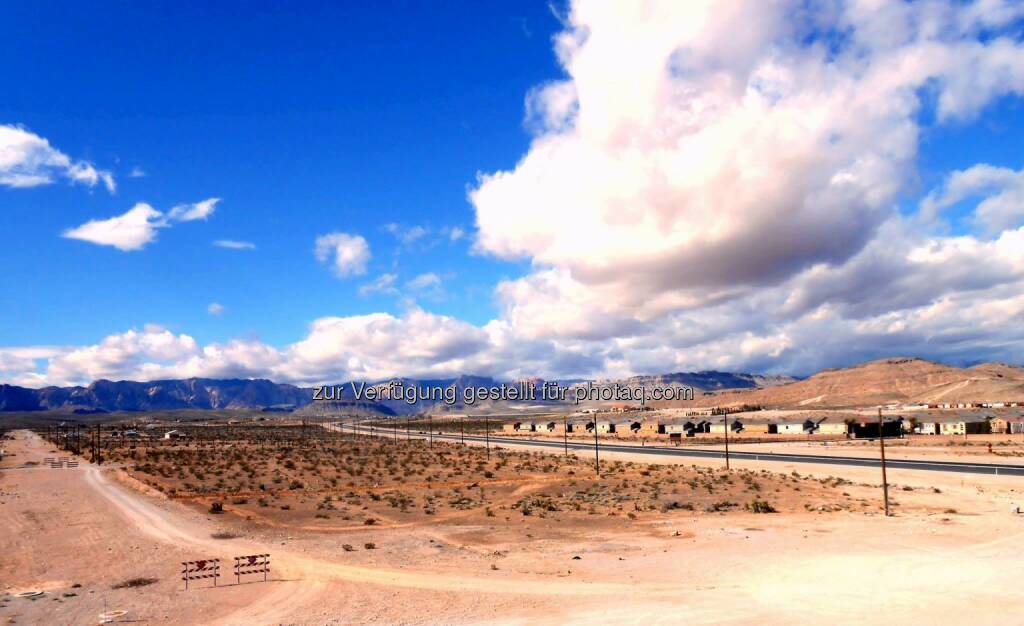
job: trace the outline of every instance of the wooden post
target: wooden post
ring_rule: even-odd
[[[564,450],[565,456],[568,456],[567,433],[567,417],[564,418],[563,428]]]
[[[595,440],[595,470],[598,477],[600,476],[599,453],[599,448],[598,425],[597,415],[595,412],[593,421]]]

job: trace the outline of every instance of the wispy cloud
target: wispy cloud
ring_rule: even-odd
[[[166,215],[146,203],[138,203],[124,214],[101,220],[91,220],[79,226],[65,230],[61,235],[66,238],[81,240],[100,245],[111,246],[123,251],[131,251],[140,250],[156,239],[158,230],[162,228],[168,228],[176,222],[193,221],[199,219],[206,219],[213,211],[218,199],[212,198],[197,203],[177,205]]]
[[[213,302],[207,306],[207,312],[212,315],[217,316],[223,314],[226,310],[224,306],[217,302]]]
[[[426,227],[418,225],[410,226],[406,226],[395,223],[389,223],[384,225],[384,230],[392,235],[402,243],[408,245],[413,243],[429,234],[430,230]]]
[[[358,291],[361,296],[367,296],[376,293],[381,293],[397,295],[398,291],[395,286],[397,275],[392,273],[385,273],[374,280],[361,286]]]
[[[213,214],[220,199],[218,198],[210,198],[199,202],[182,204],[173,207],[168,214],[168,218],[173,221],[182,221],[206,220],[209,216]]]
[[[82,160],[74,161],[66,154],[51,146],[48,140],[19,126],[9,125],[0,125],[0,185],[16,188],[26,188],[52,184],[57,177],[63,177],[75,183],[93,187],[101,183],[112,193],[117,189],[112,173],[106,170],[97,169],[92,163]]]
[[[129,174],[129,178],[141,178],[146,176],[146,172],[139,167],[135,166],[137,167],[133,167]]]
[[[251,250],[256,248],[255,244],[247,241],[231,240],[223,239],[225,240],[217,240],[213,242],[213,245],[218,247],[235,250]]]

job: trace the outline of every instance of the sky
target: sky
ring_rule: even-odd
[[[0,97],[0,382],[35,387],[124,379],[255,377],[305,384],[398,376],[595,377],[714,369],[802,375],[887,356],[918,356],[960,365],[1024,358],[1024,5],[1009,0],[845,1],[622,2],[578,1],[563,3],[247,3],[244,9],[165,3],[7,3],[0,7],[0,53],[5,88]]]

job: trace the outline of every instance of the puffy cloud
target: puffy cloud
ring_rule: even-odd
[[[66,238],[76,239],[100,245],[108,245],[123,251],[131,251],[140,250],[156,239],[158,229],[170,227],[172,223],[206,218],[213,211],[218,199],[213,198],[195,204],[179,205],[166,214],[162,213],[146,203],[138,203],[124,214],[101,220],[91,220],[79,226],[65,230],[61,235]]]
[[[257,248],[255,244],[247,241],[233,240],[215,240],[212,245],[219,247],[234,250],[249,250]]]
[[[225,307],[219,303],[215,302],[209,304],[207,308],[207,312],[212,315],[219,316],[225,312]]]
[[[130,330],[124,333],[108,336],[96,345],[68,348],[49,358],[45,373],[45,379],[52,384],[74,384],[103,378],[116,380],[123,379],[150,380],[175,376],[179,372],[177,365],[193,355],[198,349],[194,338],[184,334],[176,335],[165,329],[157,326],[148,326],[142,331]]]
[[[112,174],[108,171],[98,169],[92,164],[86,161],[74,161],[66,154],[51,146],[48,140],[21,127],[10,125],[0,125],[0,185],[17,188],[32,187],[54,183],[55,177],[64,177],[74,182],[93,187],[101,183],[112,193],[116,190],[116,184]]]
[[[162,213],[146,203],[139,203],[124,214],[103,220],[91,220],[77,227],[65,230],[62,234],[63,237],[85,241],[99,245],[108,245],[123,251],[140,250],[156,238],[158,229],[167,226]]]
[[[956,3],[890,3],[877,12],[856,1],[809,15],[799,2],[748,2],[573,3],[567,30],[556,38],[557,51],[569,79],[543,86],[531,94],[528,109],[540,132],[514,170],[482,175],[469,197],[476,209],[479,232],[477,250],[504,258],[529,258],[542,274],[555,270],[564,289],[637,320],[777,285],[816,264],[841,265],[865,247],[892,213],[896,194],[913,178],[923,88],[934,92],[941,119],[970,117],[997,95],[1024,90],[1024,46],[996,31],[984,40],[973,36],[983,21],[987,30],[1004,26],[1007,18],[982,20],[990,13]],[[964,85],[967,76],[984,86]]]
[[[322,263],[330,263],[335,274],[340,278],[365,274],[367,263],[371,257],[369,245],[363,236],[349,234],[341,232],[333,232],[317,237],[314,249],[315,258]]]

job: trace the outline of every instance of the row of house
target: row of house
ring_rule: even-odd
[[[753,420],[737,417],[729,420],[729,434],[760,435],[826,435],[856,438],[873,438],[879,435],[879,422],[873,418],[849,418],[821,417],[790,420]],[[1024,417],[997,417],[973,415],[952,417],[931,417],[906,419],[902,417],[888,418],[883,426],[886,437],[899,437],[906,433],[929,435],[1024,434]],[[726,425],[722,419],[708,420],[694,415],[682,420],[669,421],[647,420],[596,420],[597,434],[613,434],[621,436],[665,436],[673,438],[693,437],[701,433],[725,435]],[[535,433],[548,434],[594,434],[595,420],[570,420],[524,421],[505,423],[502,429],[509,434]]]
[[[620,421],[612,420],[565,420],[509,422],[503,425],[503,430],[510,434],[535,433],[550,434],[593,433],[596,426],[597,434],[614,434],[622,436],[666,436],[671,439],[695,436],[702,433],[724,435],[727,427],[723,421],[694,418],[681,421],[631,420]],[[872,420],[842,420],[824,417],[814,419],[757,421],[734,418],[729,420],[728,429],[731,434],[764,435],[823,435],[865,437],[878,437],[879,424]],[[886,422],[884,427],[886,436],[901,436],[904,431],[902,417]]]
[[[975,403],[955,402],[933,403],[925,405],[920,405],[926,408],[937,409],[961,409],[984,408],[1003,408],[1020,407],[1024,406],[1024,402],[989,402]]]

